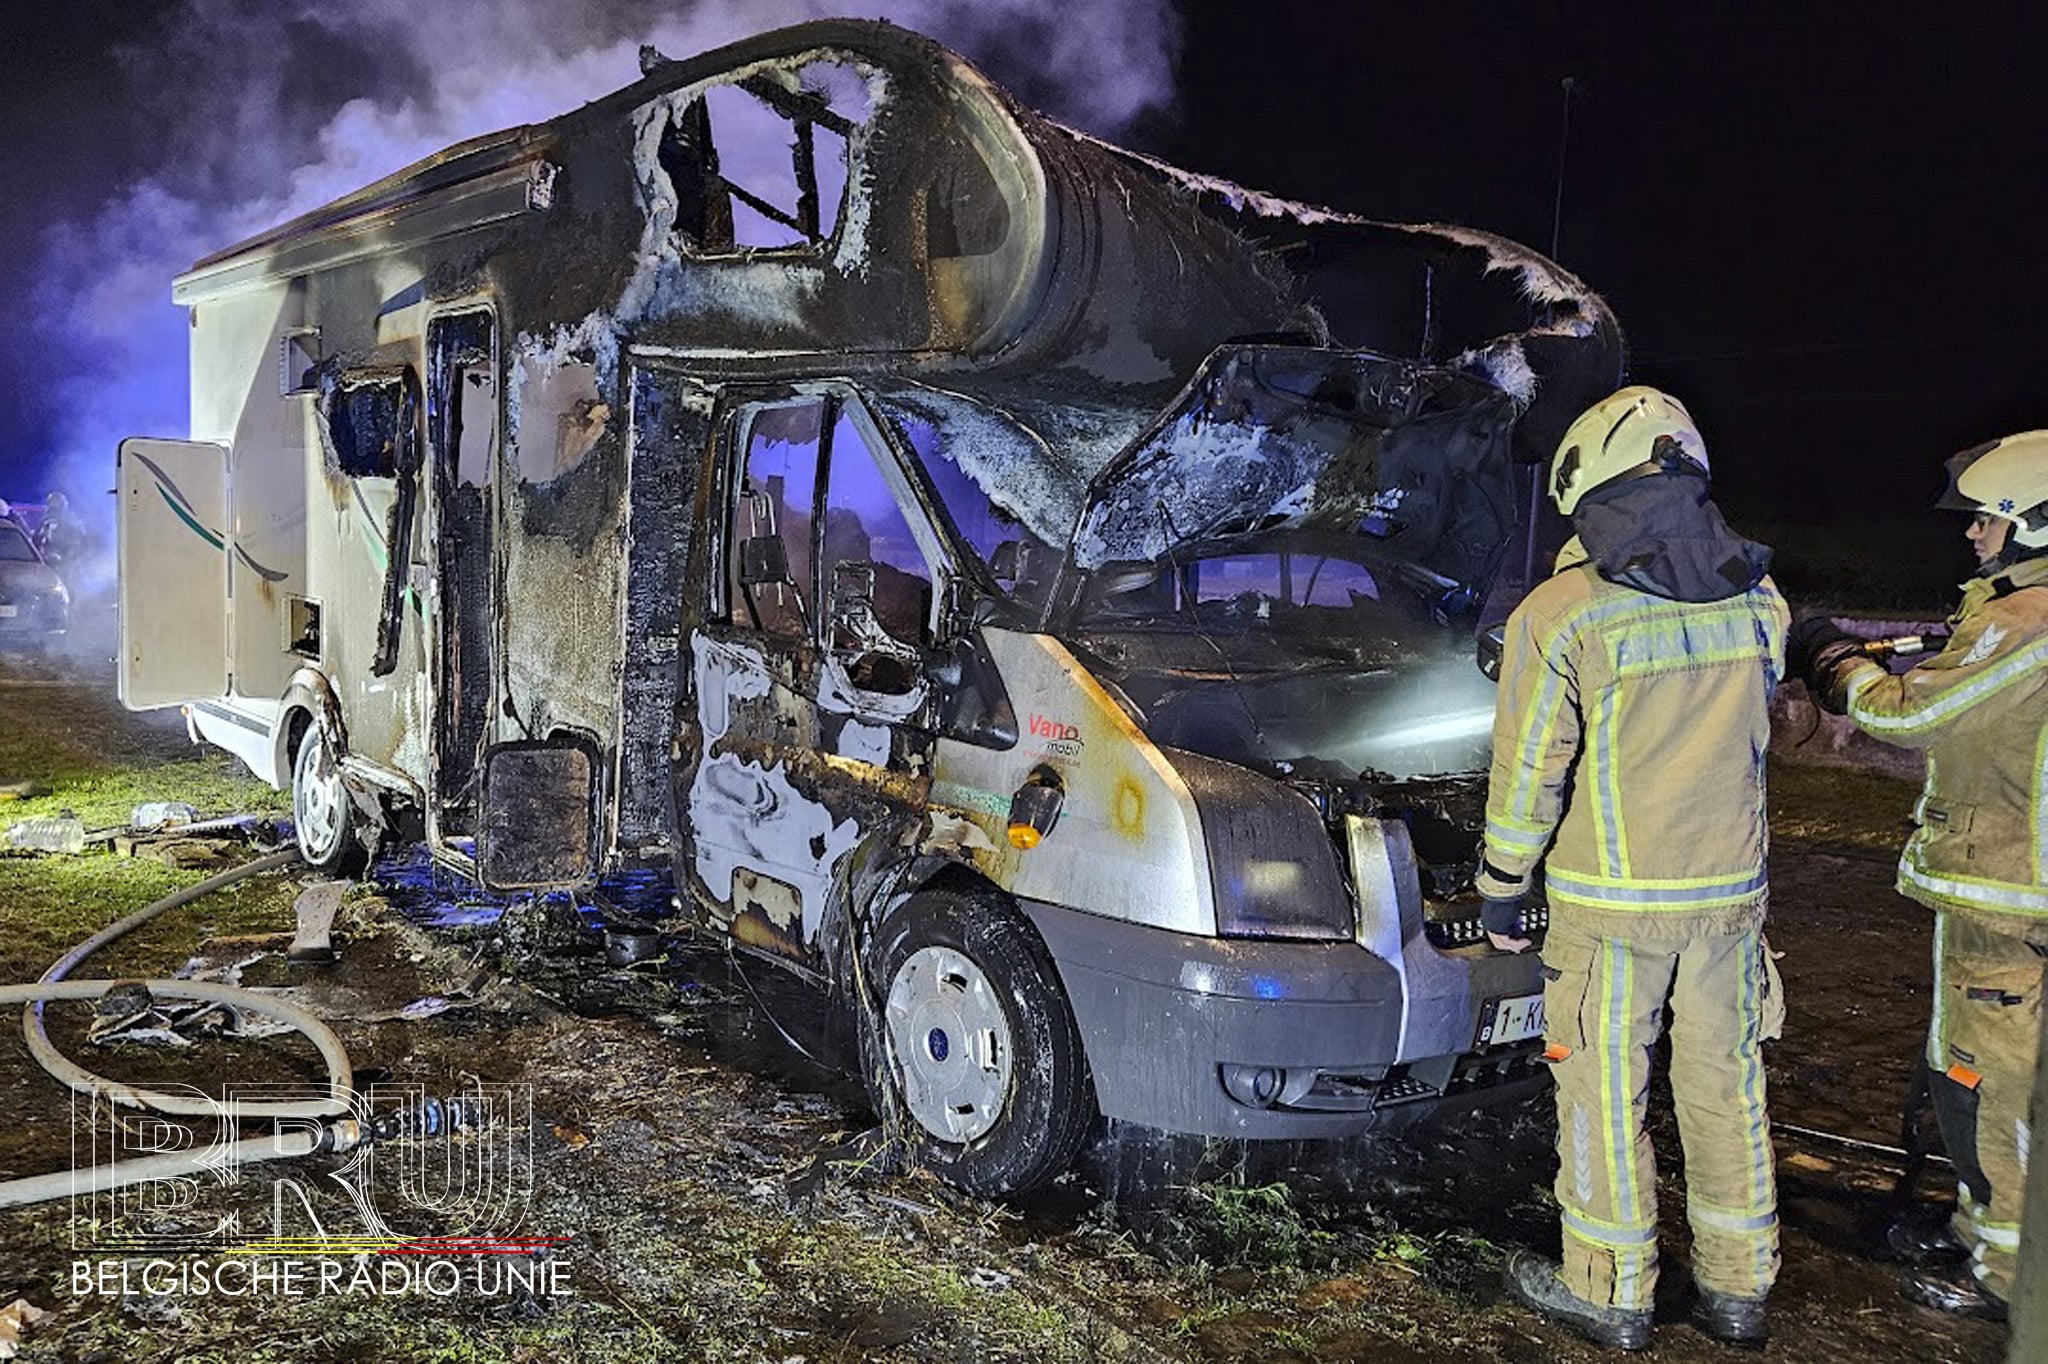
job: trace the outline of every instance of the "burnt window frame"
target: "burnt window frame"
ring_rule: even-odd
[[[746,619],[732,592],[732,556],[736,550],[737,513],[754,416],[760,409],[816,401],[823,407],[817,475],[811,492],[810,567],[812,610],[803,644],[823,648],[830,604],[823,586],[823,508],[829,489],[833,434],[841,417],[850,418],[907,523],[931,576],[932,600],[923,626],[929,643],[941,640],[943,606],[950,584],[971,574],[952,539],[957,533],[893,423],[871,406],[854,385],[802,385],[772,391],[732,394],[730,412],[720,424],[721,451],[716,465],[717,533],[708,538],[712,617],[729,627],[766,635]]]
[[[740,397],[725,425],[726,449],[721,457],[717,492],[719,508],[715,566],[710,576],[714,585],[713,615],[731,628],[743,629],[785,646],[796,642],[815,646],[819,633],[816,554],[820,528],[817,514],[826,464],[825,454],[836,407],[829,394],[798,390],[785,393]],[[805,405],[814,401],[824,409],[809,496],[810,582],[793,584],[806,594],[805,629],[799,636],[778,635],[763,628],[737,592],[734,558],[739,548],[738,517],[756,416],[765,409]]]
[[[760,72],[737,79],[712,78],[663,100],[665,123],[653,158],[676,203],[677,218],[669,224],[668,236],[685,259],[704,262],[770,258],[829,258],[838,249],[871,133],[885,103],[871,92],[866,117],[857,120],[833,109],[825,99],[802,90],[791,92],[767,74]],[[717,88],[741,90],[786,119],[794,137],[787,151],[799,191],[795,213],[789,213],[719,173],[718,129],[709,125],[708,93]],[[687,194],[670,149],[688,122],[692,134],[708,140],[708,165],[703,167],[705,182],[715,181],[729,197],[726,217],[730,223],[730,203],[736,200],[763,217],[803,236],[805,241],[776,245],[728,244],[709,248],[684,229],[680,220]],[[845,148],[845,171],[829,234],[819,230],[822,205],[817,182],[814,128],[820,125],[839,136]],[[823,48],[780,59],[770,65],[798,76],[809,66],[823,64],[842,66],[865,83],[885,74],[872,61],[850,51]]]
[[[315,393],[317,424],[324,451],[334,470],[350,480],[374,478],[403,481],[409,473],[416,476],[421,455],[418,423],[422,399],[419,377],[410,365],[343,366],[334,358],[320,366]],[[356,434],[353,407],[358,395],[387,390],[391,396],[389,457],[375,468],[355,467]],[[346,414],[351,450],[344,451],[336,425],[337,417]]]
[[[992,564],[957,521],[903,422],[902,415],[916,409],[898,408],[885,401],[869,404],[869,414],[896,450],[896,459],[907,472],[918,502],[940,541],[950,581],[964,581],[983,594],[1017,606],[1029,620],[1041,626],[1050,618],[1059,599],[1057,574],[1048,582],[1042,599],[1026,598],[996,579]],[[1044,436],[1009,413],[991,407],[990,418],[1007,423],[1040,450],[1047,450]],[[1065,546],[1040,540],[1019,520],[1020,530],[1061,562],[1066,558]],[[1003,510],[956,460],[951,461],[992,507]],[[949,434],[948,424],[933,417],[928,422],[943,440]]]
[[[321,366],[315,409],[324,458],[353,485],[368,477],[393,480],[394,494],[384,531],[385,569],[370,672],[375,677],[384,677],[395,671],[402,637],[404,604],[409,593],[414,531],[425,454],[424,396],[419,375],[411,364],[344,367],[336,356]],[[348,467],[332,424],[337,402],[357,390],[386,387],[396,389],[396,410],[391,427],[390,468],[359,472]]]

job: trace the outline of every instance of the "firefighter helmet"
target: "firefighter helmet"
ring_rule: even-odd
[[[2027,551],[2048,549],[2048,432],[2035,430],[2004,437],[1962,452],[1945,462],[1951,484],[1936,506],[1998,516],[2013,523],[2009,534],[2010,542]]]
[[[1549,492],[1561,513],[1570,515],[1586,492],[1620,478],[1659,471],[1708,474],[1709,465],[1704,442],[1687,409],[1674,397],[1647,386],[1629,386],[1607,396],[1582,413],[1567,430],[1551,463]]]

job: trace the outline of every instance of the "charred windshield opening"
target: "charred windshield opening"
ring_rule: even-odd
[[[1305,645],[1328,645],[1379,634],[1458,628],[1467,638],[1474,597],[1470,588],[1380,550],[1365,534],[1275,532],[1208,542],[1154,563],[1113,563],[1087,576],[1077,622],[1083,627],[1116,627],[1139,623],[1294,637]]]
[[[1365,534],[1277,531],[1193,545],[1155,563],[1111,563],[1087,576],[1072,631],[1083,652],[1116,682],[1143,715],[1146,732],[1155,741],[1286,778],[1351,783],[1477,772],[1487,763],[1494,689],[1474,663],[1475,602],[1470,589],[1399,557]]]

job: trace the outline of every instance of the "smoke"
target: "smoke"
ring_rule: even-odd
[[[1142,115],[1169,110],[1180,28],[1170,0],[1090,0],[1049,8],[1034,0],[555,0],[423,4],[416,0],[184,0],[151,43],[117,51],[107,96],[110,123],[152,146],[149,169],[116,186],[90,216],[52,224],[42,241],[31,302],[45,371],[0,380],[40,385],[54,407],[58,441],[44,468],[77,508],[110,523],[109,479],[114,446],[127,435],[182,436],[187,430],[187,314],[170,303],[170,280],[200,258],[468,137],[554,116],[635,80],[642,42],[678,58],[776,27],[831,15],[883,18],[927,34],[967,55],[998,81],[1061,120],[1113,137]]]

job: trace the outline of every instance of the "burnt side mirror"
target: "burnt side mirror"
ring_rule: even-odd
[[[785,544],[781,536],[751,536],[740,543],[739,579],[743,586],[752,587],[787,584],[791,582]]]
[[[1478,636],[1476,648],[1476,661],[1481,673],[1491,681],[1498,682],[1500,675],[1504,650],[1505,624],[1497,624],[1486,629]]]

